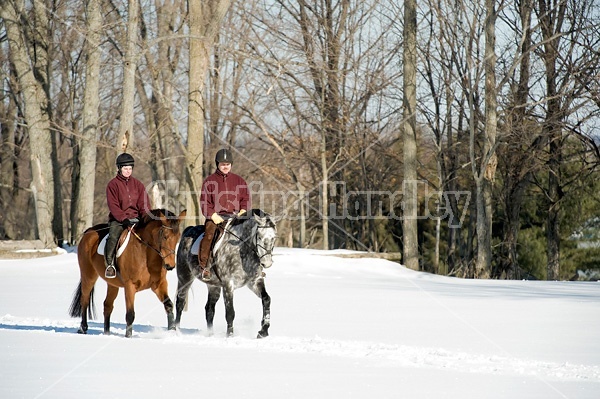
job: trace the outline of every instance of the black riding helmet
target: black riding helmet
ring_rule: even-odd
[[[222,162],[223,163],[233,163],[233,158],[232,153],[228,150],[226,149],[222,149],[217,152],[215,157],[215,161],[217,165]]]
[[[116,165],[119,170],[123,167],[126,166],[131,166],[133,167],[135,162],[133,156],[127,153],[121,153],[116,159]]]

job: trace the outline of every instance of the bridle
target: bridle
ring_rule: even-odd
[[[260,259],[259,260],[266,256],[272,256],[273,251],[273,247],[269,250],[261,244],[258,241],[258,234],[255,234],[254,237],[255,241],[254,244],[256,248],[260,248],[264,250],[264,254],[260,255],[258,250],[254,249],[254,251],[258,257]],[[270,226],[256,226],[257,230],[261,228],[273,228]]]
[[[272,256],[273,248],[269,250],[264,246],[258,242],[258,234],[254,234],[254,246],[250,245],[250,247],[254,253],[255,253],[259,260],[266,256]],[[221,225],[217,226],[222,230],[224,234],[226,233],[231,235],[247,245],[247,240],[243,239],[229,229],[227,229]],[[274,228],[271,226],[262,226],[256,225],[258,226],[253,227],[257,229],[264,228]],[[264,254],[260,255],[258,249],[256,248],[260,248],[264,250]]]
[[[160,229],[158,234],[159,248],[157,249],[152,245],[146,241],[133,230],[134,225],[130,229],[133,235],[142,243],[147,247],[155,251],[162,259],[164,264],[165,258],[172,255],[176,255],[176,250],[167,248],[168,252],[166,256],[162,254],[163,247],[162,249],[162,244],[164,240],[164,229],[174,230],[173,228],[168,226],[162,225]]]

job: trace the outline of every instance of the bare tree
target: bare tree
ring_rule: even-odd
[[[400,45],[391,27],[393,21],[382,14],[387,11],[387,4],[377,1],[361,2],[344,0],[323,2],[305,1],[294,3],[279,1],[265,12],[252,13],[251,24],[258,40],[248,41],[247,48],[251,49],[250,66],[259,70],[255,78],[249,79],[244,92],[252,94],[243,99],[246,113],[271,125],[271,136],[285,152],[288,164],[296,168],[295,174],[308,200],[307,237],[316,238],[321,248],[356,247],[362,250],[371,248],[377,223],[354,221],[345,217],[345,190],[364,192],[377,189],[381,176],[373,177],[375,167],[397,155],[387,145],[395,128],[394,139],[398,137],[398,107],[391,110],[383,96],[396,96],[398,92],[390,83],[401,73],[395,68]],[[359,210],[353,207],[349,212],[366,213],[366,202],[357,198]],[[294,178],[288,173],[285,181],[300,192]],[[255,137],[263,136],[259,129],[254,129]],[[370,30],[370,21],[376,29]],[[252,113],[246,110],[252,105]]]
[[[417,21],[416,0],[405,0],[404,5],[404,55],[403,59],[404,77],[403,118],[403,136],[404,182],[403,187],[404,197],[403,228],[403,264],[413,270],[419,270],[419,261],[417,219],[418,208],[417,159],[416,118],[416,107],[417,101],[416,96],[417,46],[416,42],[417,36]]]
[[[142,12],[140,17],[141,23],[140,46],[142,54],[137,70],[136,88],[146,126],[143,133],[147,135],[150,148],[148,160],[155,188],[160,189],[162,201],[161,207],[176,209],[179,203],[173,183],[179,178],[179,173],[183,165],[181,153],[182,144],[178,135],[177,116],[177,105],[184,108],[185,104],[179,104],[178,98],[177,81],[180,77],[181,68],[184,39],[182,32],[185,25],[185,2],[155,2],[155,12]]]
[[[493,269],[492,277],[500,278],[503,274],[509,278],[520,278],[521,274],[518,262],[518,239],[520,227],[520,212],[525,199],[526,188],[532,183],[532,176],[540,169],[539,153],[542,149],[543,141],[531,116],[529,104],[532,49],[532,0],[524,0],[518,3],[516,12],[520,26],[515,26],[514,30],[518,35],[520,45],[516,49],[515,68],[518,64],[518,72],[517,81],[511,82],[511,98],[506,105],[506,138],[499,149],[500,169],[502,175],[503,187],[502,199],[501,203],[504,209],[503,238],[498,265]],[[514,20],[513,15],[506,18],[508,24]],[[506,79],[510,78],[513,74],[507,73]]]
[[[85,48],[86,54],[86,73],[83,108],[82,128],[81,137],[78,141],[78,151],[76,155],[74,171],[78,177],[73,189],[73,198],[71,242],[78,242],[86,228],[92,225],[94,212],[94,198],[96,159],[99,115],[99,95],[101,52],[101,31],[102,25],[101,4],[100,0],[87,0],[86,23],[87,27]]]
[[[442,226],[441,220],[436,221],[436,237],[440,235],[440,241],[436,241],[436,255],[439,247],[442,247],[441,238],[446,235],[446,256],[442,256],[442,251],[434,258],[434,270],[455,275],[463,275],[467,269],[472,253],[464,249],[469,245],[465,245],[467,234],[463,234],[464,226],[459,205],[465,205],[456,194],[460,192],[470,191],[470,181],[463,169],[468,163],[468,155],[465,125],[468,117],[465,111],[466,91],[460,90],[462,61],[466,58],[463,54],[469,35],[462,30],[462,8],[459,2],[430,2],[429,7],[433,11],[423,22],[430,29],[420,48],[423,67],[421,71],[429,90],[429,98],[433,106],[426,102],[419,102],[419,113],[425,118],[427,128],[434,132],[438,183],[434,188],[446,194],[439,198],[440,206],[448,207],[449,215]],[[447,233],[441,228],[447,226]],[[437,264],[438,255],[441,263]],[[467,223],[467,230],[471,227]]]
[[[22,237],[20,220],[27,219],[27,207],[21,206],[25,190],[20,190],[19,182],[21,175],[21,168],[18,161],[22,148],[24,136],[23,129],[18,128],[18,109],[17,98],[20,97],[16,73],[12,64],[9,60],[9,49],[3,44],[0,48],[0,61],[7,66],[0,69],[0,81],[5,82],[5,90],[0,91],[0,132],[1,136],[0,157],[0,202],[1,206],[0,217],[0,237],[11,239]]]
[[[560,278],[562,227],[565,217],[562,207],[564,201],[571,192],[576,192],[584,178],[596,165],[587,161],[576,163],[582,165],[582,169],[570,171],[573,158],[580,159],[579,150],[575,155],[568,144],[574,139],[579,141],[580,151],[598,154],[594,136],[585,133],[589,118],[595,119],[598,110],[594,95],[593,88],[597,87],[600,56],[597,51],[590,49],[598,47],[598,9],[596,3],[588,1],[554,1],[538,0],[536,10],[541,32],[540,56],[544,66],[544,82],[543,117],[541,123],[542,135],[546,145],[547,156],[544,160],[547,165],[547,179],[539,180],[539,185],[543,190],[547,203],[546,237],[547,241],[547,278],[552,280]]]
[[[38,234],[40,240],[47,246],[56,245],[56,237],[53,231],[54,207],[55,200],[52,155],[53,150],[51,140],[47,93],[41,83],[36,79],[32,65],[41,68],[47,68],[46,60],[31,60],[26,37],[20,28],[24,17],[21,13],[25,9],[23,0],[16,0],[12,1],[3,1],[0,5],[0,15],[4,21],[10,48],[10,56],[15,68],[24,95],[25,109],[25,121],[28,127],[31,155],[32,181],[31,188],[34,195]]]
[[[560,188],[562,155],[562,128],[561,123],[564,117],[561,111],[561,104],[557,91],[557,60],[559,56],[559,46],[567,4],[567,1],[560,1],[558,7],[553,7],[554,2],[539,0],[538,4],[541,21],[541,28],[544,41],[544,62],[546,69],[546,96],[548,100],[546,116],[543,128],[543,134],[547,139],[550,157],[549,162],[548,193],[547,246],[548,263],[547,268],[547,278],[553,280],[558,278],[560,263],[560,217],[559,217],[562,195]]]
[[[139,0],[128,0],[127,34],[124,57],[123,58],[123,75],[122,104],[119,133],[120,139],[120,151],[123,152],[127,151],[128,147],[133,147],[134,134],[133,130],[134,122],[134,110],[136,69],[138,58],[138,46],[139,18]]]
[[[205,108],[204,103],[205,81],[210,63],[211,50],[220,26],[231,4],[231,0],[217,0],[213,1],[189,0],[190,47],[189,54],[189,100],[188,104],[187,145],[185,150],[186,168],[186,180],[190,189],[191,197],[191,203],[187,205],[188,213],[188,219],[195,218],[199,223],[201,215],[199,204],[200,189],[203,177],[202,168],[203,163],[205,120]]]
[[[477,211],[477,259],[475,267],[475,278],[488,278],[491,270],[492,249],[491,245],[493,212],[492,203],[492,192],[497,166],[496,144],[497,122],[497,110],[496,63],[495,45],[496,39],[496,24],[497,14],[494,0],[485,0],[486,15],[485,24],[485,56],[484,60],[485,70],[485,126],[483,134],[482,157],[478,171],[475,173]]]

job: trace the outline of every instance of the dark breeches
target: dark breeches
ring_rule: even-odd
[[[117,244],[121,234],[124,229],[121,223],[112,220],[109,224],[109,232],[106,244],[105,251],[105,264],[108,265],[113,263],[115,258],[115,253]]]

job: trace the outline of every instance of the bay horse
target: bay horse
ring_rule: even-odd
[[[166,209],[154,209],[147,214],[133,227],[129,242],[117,261],[118,271],[117,278],[106,279],[104,256],[98,253],[98,246],[108,231],[108,224],[99,224],[86,230],[77,248],[77,252],[81,278],[77,288],[69,311],[71,316],[83,318],[78,333],[86,334],[88,329],[88,316],[93,319],[95,313],[93,297],[95,284],[100,276],[107,282],[107,292],[104,304],[104,334],[110,334],[110,317],[120,288],[124,288],[126,307],[126,337],[132,336],[135,315],[134,306],[135,293],[150,288],[164,305],[167,314],[168,330],[175,330],[173,304],[168,295],[168,284],[165,273],[176,266],[176,246],[181,236],[179,226],[186,214],[185,209],[178,217]],[[124,229],[119,242],[126,237],[129,229]]]
[[[235,314],[233,300],[234,289],[246,286],[262,300],[263,313],[260,330],[257,338],[267,337],[270,324],[270,309],[271,299],[265,288],[263,269],[272,266],[272,253],[276,238],[276,227],[272,217],[260,210],[254,209],[242,217],[234,217],[221,229],[222,241],[218,241],[209,259],[211,277],[209,281],[202,280],[197,251],[191,249],[195,241],[204,231],[204,226],[189,226],[182,234],[177,253],[177,273],[178,279],[175,326],[179,327],[182,313],[186,304],[189,289],[195,278],[206,283],[208,288],[208,298],[205,307],[205,315],[209,334],[212,334],[215,306],[220,297],[222,290],[225,303],[225,314],[227,325],[227,336],[232,336],[234,331],[233,324]]]

